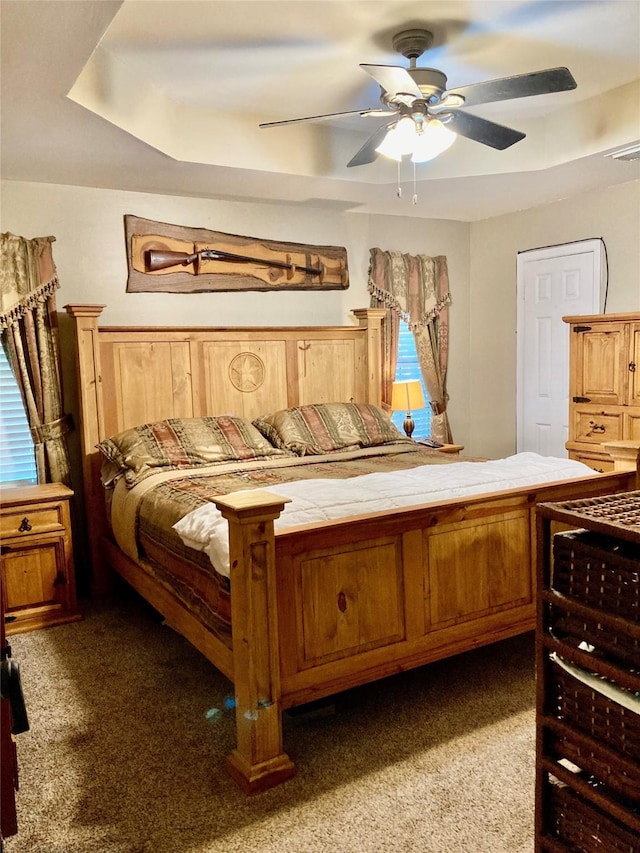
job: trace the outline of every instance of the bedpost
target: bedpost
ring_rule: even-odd
[[[382,400],[382,323],[387,313],[387,309],[373,308],[366,309],[355,309],[351,312],[357,317],[360,327],[365,327],[367,335],[366,342],[367,376],[368,398],[366,402],[380,407]]]
[[[94,446],[103,438],[104,417],[101,382],[100,352],[98,342],[98,319],[105,305],[66,305],[65,309],[74,321],[76,343],[82,462],[83,486],[87,529],[91,556],[91,589],[94,594],[105,593],[109,587],[109,576],[100,539],[108,532],[103,491],[100,482],[99,470],[101,462],[100,455]]]
[[[613,459],[613,470],[616,471],[634,470],[638,473],[638,461],[640,457],[640,441],[636,440],[616,440],[618,441],[603,442],[601,446]]]
[[[283,750],[282,723],[275,566],[274,522],[289,500],[264,491],[242,491],[214,499],[214,503],[229,523],[229,539],[234,680],[235,687],[237,746],[227,758],[228,772],[247,794],[259,793],[288,779],[295,775],[295,767]]]

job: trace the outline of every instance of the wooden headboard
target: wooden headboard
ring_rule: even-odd
[[[66,311],[75,321],[83,478],[88,532],[91,551],[93,588],[99,591],[106,579],[101,566],[100,538],[107,531],[104,507],[104,494],[100,481],[101,454],[95,449],[98,442],[127,428],[170,417],[196,417],[206,415],[235,414],[251,420],[261,414],[296,405],[333,401],[381,402],[382,321],[386,313],[385,309],[361,309],[353,311],[359,325],[339,327],[244,327],[240,328],[124,327],[99,327],[98,321],[104,305],[66,305]]]

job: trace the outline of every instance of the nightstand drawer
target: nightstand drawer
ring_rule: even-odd
[[[50,505],[37,506],[5,513],[0,516],[0,537],[4,539],[9,537],[34,535],[49,532],[56,532],[64,530],[64,526],[62,504]]]

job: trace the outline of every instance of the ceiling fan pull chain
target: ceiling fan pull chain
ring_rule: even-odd
[[[397,197],[400,198],[402,197],[402,193],[400,173],[400,166],[401,160],[397,160]]]
[[[413,187],[414,191],[412,201],[413,205],[417,205],[418,197],[417,193],[416,178],[416,164],[414,160],[413,165]]]

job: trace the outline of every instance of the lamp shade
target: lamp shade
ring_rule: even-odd
[[[444,124],[437,120],[431,119],[424,125],[422,130],[417,133],[412,150],[412,161],[418,163],[426,162],[434,158],[445,151],[452,145],[456,138],[457,134],[448,129]]]
[[[402,160],[403,153],[395,143],[395,138],[394,136],[395,128],[391,128],[387,133],[382,141],[375,150],[377,152],[390,159],[398,161],[398,162]]]
[[[416,127],[415,123],[411,118],[404,116],[388,131],[383,140],[376,149],[377,152],[394,160],[401,161],[403,154],[408,154],[412,152],[416,136]]]
[[[394,382],[392,388],[391,408],[395,411],[403,411],[410,412],[413,410],[424,408],[426,404],[422,390],[421,384],[419,380],[402,381]]]

